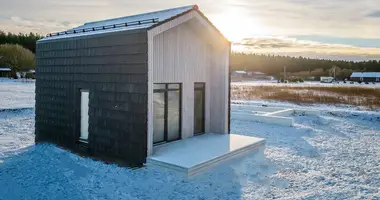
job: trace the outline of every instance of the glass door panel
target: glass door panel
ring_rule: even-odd
[[[165,136],[164,138],[165,132],[165,93],[154,93],[153,100],[153,113],[154,116],[153,121],[153,142],[156,143],[164,142],[165,140]]]
[[[180,137],[180,92],[178,91],[168,91],[168,99],[167,103],[168,107],[167,126],[167,131],[168,136],[167,140],[169,141],[178,140]]]
[[[181,84],[154,84],[153,108],[153,112],[154,117],[153,122],[153,140],[154,144],[173,141],[181,138]]]

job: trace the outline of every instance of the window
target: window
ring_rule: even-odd
[[[89,109],[89,91],[87,90],[82,89],[81,92],[81,103],[80,101],[81,110],[80,119],[81,117],[80,128],[80,140],[88,141],[88,134],[89,120],[89,113],[88,115]]]
[[[158,144],[172,141],[180,139],[181,127],[181,84],[154,84],[153,105],[153,140],[154,144]]]

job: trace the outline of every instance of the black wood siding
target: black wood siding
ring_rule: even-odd
[[[46,41],[37,42],[36,97],[36,143],[43,142],[50,142],[69,149],[75,152],[82,153],[105,160],[116,161],[123,161],[131,166],[140,166],[145,162],[147,150],[147,83],[148,79],[147,48],[147,34],[146,30],[131,31]],[[78,142],[80,135],[80,89],[89,89],[90,94],[89,109],[89,137],[87,146]]]

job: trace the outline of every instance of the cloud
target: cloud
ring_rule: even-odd
[[[352,60],[371,60],[373,59],[380,60],[380,48],[364,48],[350,45],[338,44],[333,44],[311,41],[303,40],[299,40],[295,38],[283,37],[255,37],[244,39],[238,42],[233,43],[232,51],[239,52],[251,53],[268,54],[283,55],[294,56],[302,56],[306,57],[315,58]]]
[[[0,18],[0,24],[4,25],[8,25],[12,26],[12,31],[15,32],[34,32],[43,33],[47,31],[60,30],[66,29],[69,27],[75,26],[76,24],[71,23],[67,21],[59,21],[51,19],[46,20],[40,19],[39,20],[33,19],[26,19],[19,16],[12,16],[8,17]],[[0,29],[1,31],[1,26]]]
[[[380,10],[378,10],[373,12],[372,12],[367,15],[367,17],[376,18],[380,18]]]
[[[297,40],[296,38],[280,37],[276,37],[262,36],[260,37],[246,38],[234,43],[235,46],[244,46],[249,47],[252,49],[274,48],[303,48],[320,49],[325,48],[329,49],[334,48],[352,48],[354,47],[349,45],[335,44],[331,44],[311,41],[301,40]]]
[[[379,51],[374,44],[378,43],[380,36],[380,26],[376,18],[380,18],[379,0],[266,0],[219,0],[217,4],[212,0],[197,0],[196,2],[209,19],[216,24],[218,16],[234,9],[240,10],[236,18],[245,20],[234,20],[243,25],[237,26],[233,23],[227,24],[223,23],[217,28],[231,30],[233,36],[237,30],[239,37],[249,37],[234,44],[234,49],[241,51],[272,53],[284,53],[294,55],[336,55],[346,59],[364,59],[378,57]],[[162,1],[150,0],[67,0],[32,0],[34,1],[16,0],[9,1],[3,0],[0,9],[0,30],[15,32],[36,32],[44,34],[70,29],[86,22],[101,20],[167,8],[193,4],[193,0],[166,0]],[[314,35],[321,35],[331,37],[318,39],[308,37],[300,38],[299,35],[309,36]],[[344,40],[336,38],[360,38],[369,40]],[[263,35],[272,35],[272,37],[257,37]]]
[[[371,18],[367,17],[368,13],[375,12],[378,8],[378,0],[363,0],[359,1],[355,0],[274,0],[267,1],[257,0],[241,0],[238,5],[241,9],[246,9],[250,16],[264,26],[265,29],[271,30],[271,35],[327,35],[339,37],[358,37],[373,38],[380,37],[380,28],[377,22]]]

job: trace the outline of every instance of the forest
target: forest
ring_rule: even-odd
[[[34,53],[35,53],[36,47],[36,41],[42,38],[42,35],[34,33],[25,34],[23,33],[16,34],[12,33],[5,33],[5,32],[0,30],[0,44],[17,44],[27,49],[28,49]]]
[[[292,74],[290,75],[299,76],[315,75],[318,76],[325,75],[329,75],[331,69],[335,69],[337,73],[337,76],[342,78],[347,77],[354,71],[373,72],[380,72],[380,60],[363,61],[359,62],[339,60],[333,60],[313,59],[301,57],[293,57],[270,55],[247,54],[243,53],[232,53],[230,62],[232,70],[237,70],[258,71],[274,76],[278,76],[283,73],[285,67],[286,68],[286,72]]]

